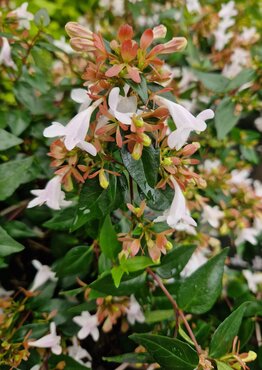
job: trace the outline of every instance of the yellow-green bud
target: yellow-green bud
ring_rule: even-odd
[[[109,183],[105,174],[105,171],[102,169],[99,173],[99,181],[100,185],[103,189],[107,189],[109,185]]]
[[[144,122],[142,118],[134,117],[133,116],[133,121],[135,126],[139,128],[143,127],[144,126]]]
[[[171,158],[169,157],[165,158],[164,159],[161,163],[163,166],[169,166],[173,164],[173,162]]]
[[[145,134],[142,134],[143,140],[143,145],[147,147],[151,145],[151,140],[149,136]]]
[[[173,249],[173,244],[169,241],[168,241],[165,246],[165,249],[168,251]]]

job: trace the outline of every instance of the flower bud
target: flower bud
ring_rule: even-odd
[[[188,156],[192,155],[200,148],[200,144],[198,142],[194,142],[192,143],[187,145],[182,149],[181,154],[184,156]]]
[[[136,127],[140,128],[144,126],[144,122],[142,118],[134,117],[133,118],[133,122]]]
[[[151,145],[151,140],[149,136],[143,133],[142,135],[143,141],[143,146],[146,146],[147,147]]]
[[[143,145],[139,144],[141,143],[136,143],[134,147],[133,151],[131,155],[134,160],[139,160],[141,157],[142,153]]]
[[[100,185],[103,189],[107,189],[109,185],[108,179],[107,178],[105,174],[105,171],[102,169],[99,173],[99,181]]]
[[[91,40],[93,39],[93,32],[76,22],[68,22],[65,27],[65,29],[67,33],[70,37],[79,37]]]
[[[164,160],[160,163],[164,166],[169,166],[173,164],[173,162],[171,158],[169,157],[168,157],[164,158]]]
[[[77,51],[95,51],[96,49],[94,46],[94,45],[93,41],[86,39],[84,39],[79,37],[75,37],[70,40],[70,44],[73,49]]]
[[[173,244],[169,241],[168,240],[165,246],[165,249],[168,251],[173,249]]]
[[[163,24],[159,25],[153,28],[153,34],[154,40],[161,38],[165,38],[167,32],[167,28],[163,25],[161,25]]]
[[[186,46],[187,44],[187,40],[183,37],[174,37],[174,38],[170,40],[170,41],[164,44],[163,45],[164,48],[163,49],[161,52],[161,54],[170,54],[174,52],[183,50]]]

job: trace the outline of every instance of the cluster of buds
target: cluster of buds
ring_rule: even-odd
[[[122,250],[119,255],[119,259],[125,259],[136,256],[140,252],[145,255],[145,248],[147,248],[147,252],[154,262],[158,263],[160,260],[161,254],[165,254],[174,247],[172,244],[167,238],[167,236],[172,234],[174,230],[170,229],[160,232],[156,232],[156,225],[150,220],[144,216],[146,205],[145,201],[142,201],[139,207],[135,207],[135,206],[131,204],[127,204],[128,209],[130,210],[132,214],[134,219],[130,231],[127,233],[119,233],[119,239],[122,243]]]
[[[73,49],[93,55],[95,62],[91,61],[88,65],[83,77],[87,80],[87,85],[93,84],[91,91],[96,93],[108,86],[111,78],[117,77],[130,79],[137,83],[141,83],[141,73],[146,76],[146,79],[160,82],[168,79],[169,74],[163,73],[162,68],[164,62],[157,57],[158,55],[169,54],[181,50],[185,47],[187,42],[185,38],[181,37],[177,37],[166,43],[154,46],[150,51],[148,49],[156,39],[163,38],[166,36],[166,28],[162,25],[158,26],[153,29],[147,29],[142,35],[139,44],[133,39],[134,33],[132,27],[126,24],[120,27],[118,32],[117,39],[110,42],[110,48],[106,45],[101,36],[88,30],[79,24],[74,22],[69,22],[66,26],[66,30],[71,39],[70,43]],[[149,67],[149,72],[144,70]]]

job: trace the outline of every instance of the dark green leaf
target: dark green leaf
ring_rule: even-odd
[[[244,69],[239,73],[238,73],[236,77],[235,76],[233,80],[231,80],[226,89],[226,91],[229,91],[234,90],[251,81],[255,78],[255,71],[251,69]]]
[[[174,276],[178,276],[185,266],[196,248],[196,246],[182,246],[180,247],[174,248],[171,252],[164,256],[161,261],[161,266],[159,266],[156,270],[156,271],[161,277],[166,279],[170,278]]]
[[[11,195],[12,195],[15,190],[22,184],[26,182],[31,180],[30,176],[30,172],[29,170],[32,165],[33,157],[27,157],[29,158],[15,160],[4,163],[0,165],[0,200],[4,200]]]
[[[233,340],[238,333],[242,320],[245,311],[248,304],[247,301],[240,306],[225,319],[219,326],[216,330],[213,336],[211,341],[209,355],[215,358],[219,358],[227,353],[231,349]]]
[[[102,251],[105,255],[107,257],[113,259],[116,257],[121,250],[121,245],[117,238],[117,234],[112,224],[111,219],[109,215],[107,215],[105,219],[100,232],[99,243]]]
[[[109,357],[104,357],[103,360],[110,362],[123,363],[125,363],[124,362],[137,364],[138,363],[150,363],[154,362],[150,355],[147,353],[128,353],[120,355]]]
[[[67,208],[65,208],[57,212],[55,212],[54,216],[43,224],[44,227],[54,230],[69,230],[73,222],[75,215],[75,208],[71,207]]]
[[[228,247],[219,254],[212,258],[187,278],[185,280],[181,285],[178,294],[178,304],[185,311],[197,314],[201,314],[207,312],[213,305],[221,292],[222,286],[222,280],[224,268],[224,262],[228,251]]]
[[[134,334],[129,337],[139,344],[143,345],[156,362],[166,370],[192,370],[196,368],[198,363],[198,356],[196,352],[187,344],[177,339],[175,339],[158,335],[148,334]]]
[[[101,277],[97,279],[97,280],[90,284],[90,287],[95,290],[106,294],[115,296],[128,295],[135,293],[136,291],[144,285],[146,277],[146,273],[140,274],[135,274],[135,273],[124,276],[118,288],[116,288],[112,277],[111,273],[106,273]]]
[[[0,151],[5,150],[22,143],[23,141],[23,140],[19,138],[5,130],[1,129],[0,130]]]
[[[148,94],[147,83],[145,77],[142,75],[140,75],[141,79],[141,83],[139,83],[139,84],[131,80],[126,80],[127,84],[132,87],[133,90],[139,95],[142,100],[144,104],[146,104],[148,100]]]
[[[63,261],[59,261],[55,269],[56,272],[59,277],[63,277],[65,276],[83,273],[87,273],[89,269],[91,261],[93,256],[91,248],[86,246],[79,246],[72,248],[65,256],[62,260]]]
[[[73,358],[66,355],[52,355],[48,360],[48,364],[51,369],[53,369],[57,368],[57,364],[61,362],[65,363],[65,368],[63,369],[70,370],[92,370],[86,366],[81,364],[75,360]]]
[[[0,257],[4,257],[21,251],[24,249],[24,246],[16,241],[11,237],[10,237],[4,229],[0,226]]]

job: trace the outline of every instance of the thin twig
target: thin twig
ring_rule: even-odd
[[[161,279],[149,268],[147,268],[148,273],[149,273],[158,284],[161,289],[173,306],[176,317],[180,316],[186,328],[189,335],[195,346],[198,355],[202,354],[202,350],[199,344],[198,344],[194,334],[182,310],[180,309],[179,308],[177,303],[169,292],[164,285]]]

